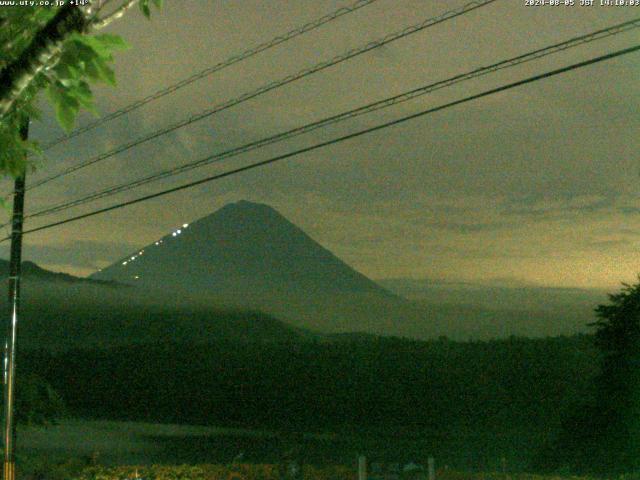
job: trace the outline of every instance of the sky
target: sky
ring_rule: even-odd
[[[26,236],[24,257],[54,270],[85,276],[168,233],[172,228],[210,214],[226,204],[243,199],[269,204],[354,268],[374,279],[399,277],[475,281],[497,278],[546,286],[608,288],[635,281],[640,270],[640,167],[639,163],[640,53],[636,53],[504,92],[257,169],[130,207]],[[640,6],[579,6],[527,6],[525,0],[498,1],[290,84],[27,193],[27,213],[183,163],[523,53],[640,16]],[[117,87],[96,86],[95,92],[100,112],[104,115],[265,41],[353,2],[317,0],[167,0],[165,9],[148,21],[135,10],[108,29],[124,37],[133,48],[116,56]],[[378,0],[364,8],[206,78],[50,150],[27,182],[42,178],[167,125],[468,2],[455,0]],[[639,28],[430,94],[423,97],[278,144],[55,215],[26,221],[30,228],[183,183],[372,126],[533,75],[640,43]],[[62,135],[46,105],[44,119],[31,125],[32,138],[45,142]],[[91,114],[82,114],[79,125],[92,121]],[[1,186],[8,193],[12,184],[5,179]],[[6,242],[0,249],[6,258]]]

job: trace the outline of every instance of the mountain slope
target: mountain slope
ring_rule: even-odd
[[[112,280],[151,288],[166,287],[185,291],[202,290],[212,293],[221,292],[273,293],[295,291],[310,295],[333,293],[361,293],[391,296],[386,290],[348,266],[269,206],[245,201],[226,206],[210,215],[182,227],[135,253],[94,274],[90,278],[101,280]]]
[[[110,285],[116,287],[124,287],[124,285],[119,285],[113,282],[90,279],[83,278],[60,272],[55,272],[42,268],[34,262],[28,261],[23,261],[21,265],[21,274],[23,278],[30,280],[46,282],[60,282],[80,284],[89,284],[98,285],[96,284]],[[9,274],[9,260],[0,259],[0,278],[7,278]]]

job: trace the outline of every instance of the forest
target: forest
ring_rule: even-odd
[[[453,342],[444,337],[430,342],[370,336],[338,336],[328,340],[250,342],[228,341],[196,343],[141,344],[100,349],[78,349],[54,353],[41,350],[22,350],[18,369],[43,376],[63,399],[67,416],[95,419],[139,420],[266,429],[288,436],[304,433],[331,433],[334,446],[309,445],[309,458],[334,462],[351,449],[365,448],[381,456],[425,456],[436,452],[441,459],[458,466],[495,465],[504,456],[515,469],[538,468],[544,451],[559,435],[563,419],[593,393],[592,384],[599,371],[599,355],[589,335],[540,339],[513,338],[490,341]]]

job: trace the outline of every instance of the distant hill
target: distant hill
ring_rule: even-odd
[[[301,341],[315,337],[313,333],[287,324],[261,311],[227,308],[205,301],[197,301],[176,293],[167,292],[163,300],[149,298],[138,288],[107,281],[96,281],[48,271],[31,262],[23,262],[23,272],[21,313],[19,321],[19,342],[21,348],[41,348],[47,350],[63,350],[71,348],[88,348],[129,345],[165,341],[184,343],[233,342],[282,342]],[[8,275],[8,262],[0,259],[0,274]],[[0,307],[6,312],[7,298],[4,294],[0,299]]]
[[[503,329],[504,334],[536,337],[550,335],[567,335],[590,332],[587,324],[595,320],[594,310],[597,305],[608,302],[607,291],[603,289],[586,289],[537,286],[512,279],[490,280],[479,282],[460,282],[423,279],[394,278],[375,280],[381,285],[394,293],[407,299],[431,312],[434,318],[448,316],[451,320],[464,319],[469,324],[480,328],[483,324],[488,328]]]
[[[547,287],[529,284],[513,279],[503,279],[498,281],[470,282],[459,282],[424,279],[390,278],[375,281],[390,291],[409,299],[433,303],[456,305],[468,305],[496,309],[552,309],[562,306],[577,306],[593,308],[598,303],[607,302],[607,291],[603,289],[594,289]]]
[[[45,269],[30,261],[23,261],[21,265],[21,273],[24,278],[31,280],[50,282],[64,282],[69,283],[92,284],[94,285],[99,284],[117,286],[125,286],[123,285],[117,285],[115,282],[95,280],[83,278],[60,272],[54,272]],[[0,275],[2,279],[8,277],[9,271],[9,260],[0,259]]]

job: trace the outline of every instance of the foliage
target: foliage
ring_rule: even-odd
[[[564,466],[578,472],[608,474],[637,471],[640,467],[640,368],[640,283],[632,286],[625,283],[619,293],[609,295],[610,303],[596,307],[597,321],[591,325],[596,328],[595,345],[600,351],[600,373],[594,379],[592,386],[592,401],[576,404],[572,412],[563,422],[563,426],[555,444],[548,449],[543,463],[556,468]]]
[[[39,92],[46,91],[48,99],[55,111],[57,121],[66,132],[71,131],[81,107],[97,115],[91,83],[102,82],[112,85],[116,84],[114,71],[111,67],[114,52],[128,48],[123,39],[116,35],[106,34],[71,33],[50,60],[35,75],[25,90],[16,101],[14,111],[0,118],[0,174],[15,176],[25,169],[25,156],[39,152],[37,144],[32,141],[24,141],[20,138],[18,126],[22,117],[39,118],[40,110],[37,100]],[[6,6],[0,12],[0,69],[5,69],[15,61],[39,35],[45,25],[54,18],[58,8],[37,6]],[[162,0],[140,0],[139,5],[146,18],[150,16],[150,2],[158,8],[162,7]],[[100,20],[96,17],[86,19],[90,29],[92,22]]]
[[[92,92],[89,85],[89,81],[105,83],[116,86],[115,74],[109,65],[113,60],[113,51],[128,49],[128,45],[119,36],[106,34],[100,35],[84,35],[74,32],[64,44],[59,63],[48,74],[49,82],[46,88],[49,100],[55,108],[58,121],[67,132],[72,129],[75,119],[81,107],[86,109],[97,115]]]
[[[36,33],[54,15],[54,10],[49,8],[42,8],[15,6],[17,7],[4,7],[1,12],[0,45],[0,68],[3,69],[17,58],[33,39]],[[0,118],[0,172],[4,175],[17,176],[24,168],[24,158],[26,154],[40,153],[35,142],[25,141],[20,138],[19,129],[21,119],[20,115],[11,115]],[[34,100],[38,90],[42,89],[46,83],[44,75],[38,75],[32,84],[18,101],[18,111],[34,119],[39,119],[39,111],[34,105]]]
[[[640,310],[640,283],[633,285],[625,284],[620,293],[609,295],[610,304],[598,306],[596,310],[598,321],[593,325],[597,328],[595,336],[596,345],[602,353],[602,370],[596,381],[596,418],[600,418],[599,427],[601,445],[606,445],[601,454],[620,471],[628,472],[640,468],[640,367]],[[599,458],[600,464],[604,463],[605,459]]]
[[[640,353],[640,283],[633,285],[623,284],[624,289],[619,293],[609,295],[610,305],[599,305],[596,310],[598,321],[593,324],[597,328],[596,335],[596,344],[607,357],[623,357],[628,360],[635,359]]]
[[[20,132],[20,118],[17,116],[10,116],[0,122],[0,173],[6,175],[17,176],[23,172],[25,168],[25,156],[41,153],[36,142],[21,139]],[[31,115],[32,119],[36,116],[37,112],[33,111]],[[32,168],[35,165],[31,163]]]
[[[569,475],[544,475],[525,473],[511,474],[506,474],[502,472],[488,472],[474,473],[451,470],[439,470],[436,474],[437,480],[596,480],[591,477],[585,477]],[[633,480],[630,478],[626,478],[621,476],[618,480]]]
[[[352,432],[375,439],[372,448],[398,455],[429,451],[453,465],[481,465],[497,469],[496,459],[506,455],[510,464],[523,463],[546,434],[560,428],[561,413],[589,393],[589,385],[595,375],[596,353],[588,336],[545,339],[511,339],[487,342],[417,341],[373,338],[369,340],[328,343],[308,341],[264,342],[219,341],[206,344],[173,343],[76,350],[52,354],[23,351],[22,366],[49,376],[68,403],[71,415],[98,418],[256,428],[287,431]],[[343,443],[339,440],[307,445],[314,456],[335,459],[336,451],[349,456],[361,447],[360,439]],[[267,439],[244,442],[248,451],[258,452],[262,460],[272,460]],[[223,459],[228,452],[220,450],[219,439],[199,439],[196,447],[218,452]],[[419,442],[394,438],[393,442],[378,441],[391,433],[421,436]]]
[[[199,465],[163,466],[158,465],[150,466],[131,466],[103,467],[97,466],[86,468],[70,478],[72,480],[224,480],[280,480],[276,466],[266,464],[225,466],[212,464],[203,464]],[[590,480],[595,480],[591,477],[585,477],[564,475],[560,476],[550,476],[522,473],[506,475],[502,472],[479,472],[475,473],[446,469],[438,469],[435,476],[439,480]],[[303,468],[304,480],[357,480],[357,473],[354,468],[332,465],[321,467],[305,466]],[[640,475],[617,476],[615,480],[638,480]]]
[[[106,467],[93,467],[85,470],[72,480],[127,480],[131,479],[150,480],[279,480],[279,476],[277,466],[266,464],[251,465],[243,464],[230,466],[206,465],[158,466],[127,466],[104,468]],[[339,466],[330,466],[322,468],[315,468],[311,466],[304,466],[304,479],[309,480],[355,480],[355,472],[351,469]]]
[[[164,1],[165,0],[141,0],[139,4],[141,10],[145,17],[150,18],[151,12],[150,4],[152,3],[157,9],[161,9],[163,5]]]
[[[80,476],[87,469],[91,467],[92,463],[89,458],[71,458],[61,461],[54,461],[48,458],[44,458],[32,459],[28,457],[24,458],[18,456],[17,460],[19,471],[25,474],[25,478],[53,480],[68,480]]]

